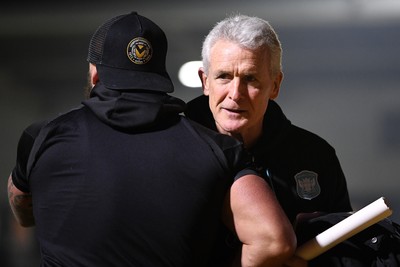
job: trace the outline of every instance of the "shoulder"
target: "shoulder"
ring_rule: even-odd
[[[63,113],[61,113],[51,119],[48,124],[56,124],[56,123],[68,121],[75,118],[84,116],[84,113],[88,113],[89,114],[88,110],[85,106],[81,105],[80,106],[73,108]]]
[[[31,138],[35,138],[39,133],[42,128],[47,124],[47,121],[45,120],[41,120],[43,121],[38,121],[33,123],[27,127],[26,128],[24,131],[24,135],[25,134],[31,137]]]
[[[262,139],[264,143],[265,143],[276,152],[275,150],[302,151],[322,151],[326,153],[334,152],[334,148],[329,144],[327,140],[316,133],[294,124],[287,118],[278,104],[274,101],[270,100],[266,114],[264,118],[264,133]]]
[[[333,152],[334,150],[333,146],[325,139],[319,135],[315,133],[300,127],[292,124],[290,128],[289,137],[294,142],[298,144],[303,147],[306,147],[320,149],[329,150]]]
[[[82,107],[78,107],[70,110],[70,111],[60,114],[48,120],[34,123],[27,127],[22,136],[20,141],[19,148],[21,147],[21,153],[23,150],[26,158],[29,154],[35,155],[42,145],[50,136],[54,136],[60,133],[67,133],[74,132],[77,128],[77,124],[74,118],[78,117],[81,118],[84,111]],[[19,150],[18,153],[22,155]]]
[[[243,143],[232,137],[227,135],[221,134],[185,117],[183,121],[186,121],[187,125],[195,131],[195,135],[203,141],[208,146],[224,167],[232,171],[236,172],[243,169],[247,168],[251,163],[251,157],[249,153],[244,149]]]
[[[48,120],[44,126],[43,124],[41,131],[41,135],[43,135],[43,132],[51,132],[57,129],[66,129],[71,128],[69,129],[73,130],[77,128],[80,121],[85,121],[85,118],[89,115],[90,117],[90,112],[88,112],[89,110],[84,106],[79,106],[75,108],[73,108],[63,113],[61,113]]]
[[[75,116],[71,114],[77,111],[71,111],[61,115],[60,115],[52,119],[35,122],[26,127],[22,133],[19,140],[17,150],[17,158],[16,165],[12,172],[13,181],[16,186],[22,191],[26,192],[30,191],[27,185],[27,177],[29,176],[30,170],[36,156],[36,154],[49,134],[52,133],[59,123],[60,120],[65,120],[68,116]]]
[[[18,145],[18,152],[23,154],[28,153],[29,155],[29,152],[32,147],[35,140],[39,134],[41,130],[48,122],[49,121],[43,120],[42,121],[38,121],[31,124],[25,128],[20,137]],[[28,151],[24,153],[23,151]]]
[[[211,143],[218,146],[221,150],[226,150],[234,148],[242,148],[242,143],[236,139],[227,135],[225,135],[206,127],[199,123],[188,118],[184,118],[184,121],[186,121],[187,125],[191,125],[189,126],[194,129],[197,135],[207,143]]]

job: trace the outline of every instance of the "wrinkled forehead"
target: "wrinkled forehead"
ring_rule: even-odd
[[[244,47],[234,42],[226,40],[218,40],[212,47],[210,51],[210,56],[209,60],[210,68],[219,68],[228,69],[240,66],[250,69],[256,70],[262,68],[262,69],[270,67],[270,53],[268,47],[248,48]]]

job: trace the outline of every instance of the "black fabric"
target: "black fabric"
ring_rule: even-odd
[[[115,92],[104,88],[96,87],[91,100],[85,101],[83,106],[61,115],[44,125],[36,136],[29,159],[19,157],[19,164],[30,162],[26,176],[19,172],[13,172],[13,182],[32,192],[34,217],[36,222],[36,234],[41,248],[42,266],[207,266],[221,224],[220,215],[224,197],[235,178],[235,172],[250,165],[239,141],[212,131],[187,119],[179,114],[183,106],[181,102],[161,94],[148,94],[140,97],[136,94],[126,95],[122,92],[111,101]],[[131,116],[125,116],[119,113],[129,112]],[[30,141],[26,151],[32,147]]]
[[[400,266],[400,225],[388,219],[384,219],[350,238],[342,242],[309,262],[309,267],[318,267],[322,266],[327,267],[394,267]],[[351,213],[333,213],[329,214],[323,214],[314,218],[304,221],[298,225],[296,230],[298,241],[300,245],[351,215]]]

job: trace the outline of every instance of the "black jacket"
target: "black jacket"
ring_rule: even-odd
[[[263,124],[263,135],[254,146],[250,149],[262,174],[275,192],[279,201],[290,220],[294,222],[297,214],[317,211],[324,212],[343,212],[352,210],[345,178],[333,147],[320,137],[294,125],[286,118],[278,104],[271,100],[268,105]],[[201,96],[187,103],[186,116],[216,131],[214,119],[208,105],[208,97]]]

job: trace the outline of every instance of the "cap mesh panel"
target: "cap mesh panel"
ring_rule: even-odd
[[[101,63],[102,59],[104,43],[107,35],[108,31],[113,24],[114,23],[125,15],[121,15],[111,19],[99,27],[93,35],[89,45],[88,57],[87,58],[88,62],[95,64]]]

